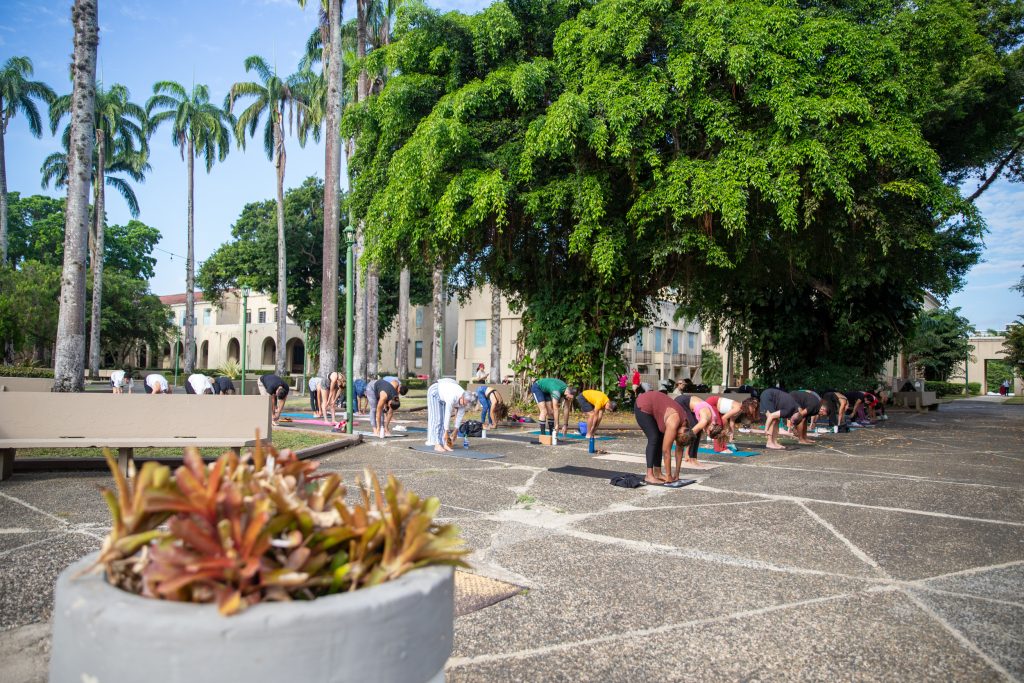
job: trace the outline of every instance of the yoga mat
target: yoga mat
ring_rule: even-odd
[[[724,455],[730,455],[740,457],[748,457],[760,455],[760,452],[746,451],[724,452],[717,452],[712,449],[701,447],[698,452],[703,454]]]
[[[485,453],[471,449],[456,448],[454,451],[441,453],[434,451],[433,447],[424,445],[422,446],[409,446],[410,449],[419,452],[435,455],[473,459],[493,459],[506,457],[504,455]]]
[[[580,435],[576,433],[563,434],[565,435],[560,434],[558,437],[559,440],[566,439],[572,439],[586,441],[589,437]],[[615,437],[601,435],[594,437],[596,441],[613,440]],[[542,433],[538,430],[536,430],[528,433],[535,435],[539,435]]]
[[[629,454],[612,454],[594,456],[595,459],[611,461],[615,461],[633,463],[640,465],[646,465],[646,460],[645,456]],[[712,463],[704,461],[700,461],[705,467],[700,468],[688,467],[685,463],[681,465],[683,469],[702,470],[708,470],[718,468],[721,464]]]
[[[354,433],[359,434],[365,437],[372,438],[380,439],[379,433],[369,432],[371,431],[365,431],[355,430]],[[403,438],[407,438],[400,434],[392,434],[384,437],[386,439]]]
[[[616,477],[627,473],[596,468],[571,466],[564,466],[556,468],[549,468],[548,471],[552,473],[563,474],[610,480]],[[698,482],[693,479],[681,479],[679,485],[669,486],[646,484],[644,485],[658,488],[681,488]]]
[[[535,438],[527,435],[507,434],[497,434],[489,431],[488,436],[488,440],[493,439],[497,439],[520,442],[535,445],[540,445],[540,442]],[[560,437],[557,445],[564,445],[565,441]]]

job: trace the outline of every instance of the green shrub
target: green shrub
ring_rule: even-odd
[[[18,377],[41,378],[54,378],[54,373],[53,369],[36,367],[4,365],[0,367],[0,377]]]
[[[981,382],[968,382],[968,388],[969,394],[975,396],[980,395],[981,391]]]
[[[413,377],[403,380],[402,384],[409,387],[410,390],[415,389],[426,389],[429,381]]]
[[[924,391],[935,392],[937,396],[960,395],[964,393],[964,384],[951,382],[939,381],[926,381]],[[978,386],[980,391],[980,384]]]

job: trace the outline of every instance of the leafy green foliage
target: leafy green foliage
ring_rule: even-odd
[[[991,153],[1008,125],[1005,105],[973,133],[970,152],[935,148],[995,99],[1019,102],[1020,84],[1009,81],[1017,24],[964,1],[944,0],[918,5],[685,0],[681,2],[519,0],[495,3],[477,15],[439,14],[417,4],[400,11],[395,43],[378,53],[396,72],[378,95],[347,109],[343,130],[355,137],[353,213],[367,222],[368,258],[379,263],[441,260],[457,287],[491,280],[524,310],[525,344],[537,368],[572,378],[595,377],[608,339],[624,337],[646,321],[645,301],[673,290],[684,314],[743,340],[765,379],[801,386],[820,368],[839,363],[868,378],[902,345],[926,291],[943,298],[960,287],[966,272],[977,260],[983,224],[974,207],[960,198],[955,173]],[[623,292],[621,306],[601,306],[600,325],[594,316],[603,295],[592,290]],[[991,95],[1001,79],[1009,92]]]
[[[973,331],[973,327],[967,319],[959,314],[959,308],[923,311],[918,315],[915,328],[905,348],[908,360],[913,365],[924,368],[926,379],[945,381],[957,366],[962,366],[974,347],[967,341]]]
[[[1001,384],[1005,381],[1010,381],[1012,386],[1013,374],[1013,370],[1008,362],[1000,360],[988,360],[985,365],[986,391],[998,393]]]
[[[706,348],[701,351],[701,365],[700,367],[702,383],[709,385],[721,384],[723,379],[723,360],[721,355],[713,349]]]
[[[10,268],[0,270],[0,340],[10,340],[18,352],[32,352],[40,362],[54,345],[60,295],[60,280],[63,263],[65,201],[37,195],[22,197],[17,193],[9,193],[10,217]],[[170,311],[149,291],[148,280],[153,276],[156,260],[150,255],[161,237],[158,230],[137,220],[131,220],[125,225],[107,225],[104,246],[105,272],[101,311],[101,330],[106,343],[105,353],[118,364],[135,344],[154,344],[163,337]],[[91,292],[92,279],[86,284]]]
[[[1018,316],[1018,320],[1007,327],[1004,343],[1003,352],[1006,358],[1007,363],[1011,366],[1018,377],[1024,379],[1024,316]]]
[[[108,451],[107,460],[115,480],[115,489],[102,492],[112,515],[112,528],[103,545],[95,568],[104,568],[108,581],[123,589],[149,597],[188,602],[216,602],[221,613],[229,616],[259,602],[306,599],[377,585],[397,578],[415,568],[441,564],[466,566],[461,558],[467,553],[455,527],[433,522],[441,503],[435,498],[421,499],[389,475],[384,484],[368,469],[359,485],[359,500],[351,505],[345,502],[346,490],[338,473],[314,476],[319,463],[299,460],[291,451],[264,453],[260,445],[240,458],[229,451],[207,468],[196,449],[186,449],[184,463],[172,476],[168,467],[148,461],[130,484]]]
[[[219,300],[229,288],[248,286],[257,291],[274,292],[277,284],[277,229],[274,200],[246,204],[232,228],[232,240],[221,245],[201,264],[196,281],[209,300]],[[293,318],[302,326],[309,322],[311,338],[317,337],[321,320],[321,297],[323,214],[323,181],[311,176],[298,187],[289,189],[285,194],[284,206],[287,249],[288,299]],[[397,313],[398,291],[398,270],[392,267],[382,270],[379,320],[385,330]],[[422,264],[413,271],[410,292],[413,305],[426,304],[430,299],[429,273]],[[345,252],[339,254],[338,272],[344,272]],[[347,222],[347,214],[342,211],[342,226]]]
[[[46,368],[27,366],[20,366],[2,365],[0,368],[0,377],[22,377],[45,378],[51,379],[55,376],[52,368]]]

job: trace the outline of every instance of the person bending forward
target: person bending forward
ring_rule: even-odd
[[[688,428],[686,412],[683,407],[661,392],[646,392],[637,397],[634,407],[634,417],[648,439],[645,452],[647,472],[644,480],[649,484],[657,484],[670,483],[678,480],[678,471],[673,475],[671,461],[671,451],[674,443],[681,455],[684,448],[688,447],[695,437],[694,433]],[[662,472],[663,461],[667,466],[667,473]]]
[[[476,394],[462,390],[461,386],[453,380],[445,378],[429,387],[427,393],[428,423],[426,444],[438,452],[452,451],[453,449],[449,442],[454,439],[454,435],[463,421],[465,411],[476,405]],[[453,430],[449,432],[448,425],[454,411],[455,417]]]

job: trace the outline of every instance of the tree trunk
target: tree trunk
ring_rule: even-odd
[[[399,378],[404,381],[408,374],[409,321],[410,287],[411,274],[409,268],[403,268],[400,273],[399,292],[399,317],[397,370]]]
[[[493,283],[490,285],[491,291],[491,341],[490,364],[489,381],[492,383],[498,383],[502,380],[500,376],[501,370],[500,360],[501,328],[501,293]]]
[[[433,282],[433,299],[432,303],[433,319],[433,330],[431,346],[431,382],[437,382],[443,375],[443,333],[445,313],[445,292],[443,278],[443,270],[439,262],[434,267],[432,276]]]
[[[354,371],[356,377],[366,378],[368,369],[367,355],[368,309],[367,293],[369,288],[369,281],[361,285],[357,282],[356,286],[354,343],[353,341]],[[367,21],[368,0],[356,0],[357,15],[356,30],[356,53],[361,65],[366,55]],[[359,265],[364,247],[364,221],[358,220],[356,227],[355,264],[358,282]],[[363,102],[368,95],[368,79],[365,68],[361,68],[357,79],[357,102]]]
[[[325,130],[325,168],[322,288],[322,303],[320,341],[320,358],[319,375],[326,380],[330,373],[338,370],[338,292],[339,288],[340,164],[341,141],[340,136],[341,101],[342,97],[341,82],[341,0],[329,0],[328,16],[330,49],[326,65],[328,82]]]
[[[74,29],[74,51],[71,69],[73,84],[68,162],[68,186],[63,270],[61,280],[61,294],[54,363],[55,379],[53,390],[60,392],[77,392],[83,389],[85,354],[85,269],[89,214],[88,206],[94,138],[95,79],[96,57],[99,31],[97,0],[76,0],[71,10]]]
[[[8,258],[8,210],[7,187],[5,153],[5,143],[4,136],[6,132],[6,120],[0,120],[0,266],[6,265]],[[3,100],[0,96],[0,112],[4,111]]]
[[[185,323],[184,328],[185,347],[184,352],[184,372],[186,376],[192,374],[196,366],[194,298],[195,283],[194,272],[194,159],[195,155],[194,142],[190,137],[188,144],[187,177],[188,190],[187,205],[188,216],[187,233],[186,277]]]
[[[368,267],[366,292],[367,318],[366,352],[367,356],[367,377],[374,377],[378,375],[379,347],[379,317],[378,313],[379,303],[379,276],[376,264],[371,263]]]
[[[97,128],[96,137],[97,167],[95,171],[95,200],[93,220],[94,232],[91,263],[93,278],[91,309],[89,356],[89,374],[91,378],[98,379],[101,360],[101,322],[102,286],[104,259],[105,209],[105,133]]]
[[[276,374],[283,377],[287,372],[286,366],[287,300],[287,259],[284,217],[284,197],[283,190],[286,162],[283,127],[283,112],[279,112],[274,126],[275,146],[275,164],[277,172],[277,221],[278,243],[278,293],[277,337],[275,366]]]

